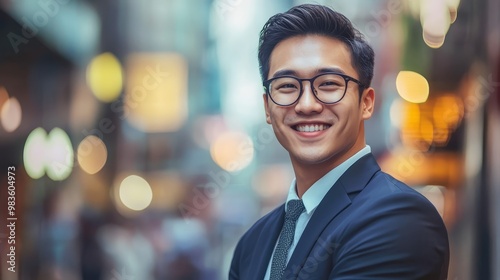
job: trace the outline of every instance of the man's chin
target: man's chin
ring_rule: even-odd
[[[305,165],[316,165],[323,164],[328,161],[331,157],[323,153],[312,153],[308,152],[310,153],[296,153],[292,156],[292,160],[296,161],[298,163]]]

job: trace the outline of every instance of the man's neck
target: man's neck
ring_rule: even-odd
[[[317,181],[330,171],[340,164],[339,164],[329,165],[318,164],[314,165],[302,165],[301,164],[299,168],[295,163],[293,167],[295,173],[296,181],[296,191],[299,198],[301,198],[304,193]]]
[[[318,164],[309,164],[298,161],[295,159],[291,159],[296,179],[296,191],[299,198],[317,181],[329,172],[347,160],[358,152],[367,145],[363,141],[363,145],[356,145],[340,156],[339,156]]]

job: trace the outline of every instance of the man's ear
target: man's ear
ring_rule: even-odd
[[[375,98],[375,93],[374,89],[370,87],[370,88],[365,89],[361,97],[362,98],[361,102],[362,110],[362,116],[363,120],[367,120],[367,119],[371,118],[372,115],[374,110]]]
[[[266,117],[266,122],[269,124],[271,124],[271,118],[268,106],[268,99],[267,94],[264,93],[263,96],[264,106]]]

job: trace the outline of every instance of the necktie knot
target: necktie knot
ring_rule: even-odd
[[[287,210],[285,215],[285,219],[296,221],[304,210],[305,210],[305,207],[302,201],[303,200],[290,200],[287,204]]]

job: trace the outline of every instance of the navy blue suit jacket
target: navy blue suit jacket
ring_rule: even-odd
[[[403,183],[381,171],[373,156],[369,154],[361,158],[344,173],[328,192],[316,209],[308,223],[287,265],[283,279],[405,279],[447,279],[449,248],[447,232],[444,224],[435,207],[423,196]],[[263,279],[284,220],[284,204],[256,222],[243,236],[236,247],[229,274],[229,280]]]

